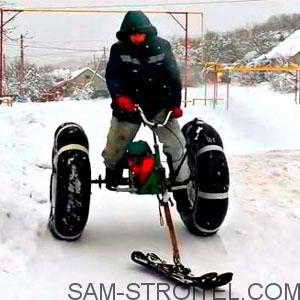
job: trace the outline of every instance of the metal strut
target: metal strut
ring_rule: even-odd
[[[173,255],[173,259],[174,263],[176,266],[180,266],[182,265],[181,262],[179,250],[178,243],[176,235],[174,226],[171,215],[169,204],[168,202],[164,202],[161,204],[164,208],[165,216],[167,225],[169,230],[169,234],[172,245]]]

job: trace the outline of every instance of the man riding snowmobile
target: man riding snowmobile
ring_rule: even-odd
[[[107,139],[107,144],[102,154],[106,168],[106,184],[108,188],[117,186],[122,174],[122,166],[121,161],[129,143],[134,139],[140,127],[142,121],[135,105],[138,104],[143,110],[148,119],[156,121],[164,120],[168,112],[173,111],[167,126],[155,129],[159,139],[163,146],[163,151],[168,158],[169,164],[175,171],[181,163],[180,169],[174,183],[179,186],[176,191],[177,199],[186,199],[186,183],[189,179],[190,173],[187,160],[181,161],[184,155],[186,143],[176,118],[182,117],[181,102],[181,86],[180,73],[169,42],[157,36],[157,30],[142,11],[129,11],[125,16],[120,29],[117,33],[118,42],[112,45],[109,60],[106,71],[106,81],[112,100],[111,106],[113,111],[111,123]],[[178,209],[182,210],[189,202],[177,204]]]
[[[91,180],[91,168],[89,160],[89,143],[83,128],[78,124],[71,122],[62,123],[55,132],[52,156],[52,169],[50,189],[51,210],[49,220],[49,228],[55,238],[72,241],[80,237],[86,225],[89,211],[91,184],[106,184],[107,189],[119,192],[124,184],[141,194],[163,194],[167,202],[169,198],[168,192],[172,192],[181,218],[188,230],[194,234],[204,236],[215,234],[219,229],[226,215],[228,206],[229,172],[221,138],[214,128],[203,121],[196,118],[185,124],[181,131],[177,118],[182,117],[181,102],[181,85],[180,74],[169,42],[157,36],[157,31],[142,11],[128,11],[117,34],[118,42],[112,46],[106,72],[107,85],[112,99],[112,117],[106,145],[102,153],[106,169],[106,177],[102,181],[101,174],[97,180]],[[131,143],[143,122],[149,125],[154,134],[155,157],[152,154],[151,149],[145,141]],[[170,173],[168,178],[161,165],[156,136],[163,145],[163,152],[166,154]],[[128,178],[123,177],[123,168],[130,170]]]

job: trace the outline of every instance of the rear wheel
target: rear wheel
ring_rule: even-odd
[[[67,151],[60,159],[57,165],[56,170],[52,173],[50,186],[51,194],[51,210],[49,222],[49,228],[54,237],[59,239],[72,241],[78,239],[81,235],[87,222],[89,211],[91,186],[90,163],[89,165],[88,157],[80,152],[67,153]]]

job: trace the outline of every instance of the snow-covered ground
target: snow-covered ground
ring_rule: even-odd
[[[300,277],[299,251],[300,247],[300,134],[300,106],[294,103],[293,95],[284,95],[271,92],[265,84],[257,87],[231,87],[228,112],[223,101],[214,108],[210,102],[206,105],[201,101],[184,109],[184,117],[179,120],[182,125],[195,117],[201,118],[216,128],[222,136],[229,164],[231,176],[230,205],[226,221],[217,235],[209,238],[198,238],[187,232],[175,210],[173,212],[180,241],[183,262],[199,274],[210,271],[233,271],[235,275],[230,291],[228,286],[217,294],[197,292],[187,295],[187,291],[180,289],[173,290],[172,283],[168,292],[157,295],[158,289],[166,290],[166,286],[160,286],[165,280],[148,273],[142,268],[130,262],[130,253],[134,250],[154,251],[165,258],[171,260],[170,248],[166,229],[160,228],[155,197],[142,197],[126,194],[116,194],[95,186],[92,190],[90,216],[85,232],[80,241],[69,243],[53,240],[46,227],[49,211],[49,185],[51,150],[55,128],[62,122],[73,121],[82,125],[89,138],[93,178],[104,172],[101,155],[106,139],[111,114],[109,100],[67,101],[52,103],[37,103],[15,104],[12,108],[0,106],[0,154],[2,162],[0,176],[0,299],[11,300],[118,299],[220,299],[240,298],[251,299],[247,289],[251,284],[258,283],[250,289],[252,296],[257,298],[266,291],[270,297],[278,296],[281,286],[282,295],[276,299],[288,299],[290,287],[291,296]],[[107,292],[114,282],[116,295],[108,297],[101,295],[101,283]],[[189,89],[190,98],[203,97],[203,91],[199,89]],[[141,128],[138,139],[148,137],[151,144],[151,133],[145,128]],[[139,285],[130,286],[137,292],[130,292],[127,288],[130,283]],[[70,290],[71,283],[81,284],[72,286],[77,292]],[[225,97],[225,90],[220,89],[220,96]],[[266,288],[271,283],[277,284]],[[261,299],[268,299],[264,294]]]

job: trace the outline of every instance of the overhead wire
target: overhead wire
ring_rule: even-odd
[[[151,7],[162,6],[166,7],[171,6],[196,5],[227,4],[250,3],[258,3],[262,2],[279,1],[277,0],[219,0],[221,1],[215,0],[210,1],[180,2],[166,3],[162,3],[140,4],[116,4],[104,5],[82,6],[62,6],[40,7],[36,7],[36,9],[83,9],[81,8],[88,9],[106,8],[121,7]],[[48,49],[60,51],[67,51],[92,53],[103,52],[103,49],[95,50],[97,49],[84,49],[68,48],[60,47],[46,46],[30,45],[26,45],[26,48],[39,49]],[[8,38],[12,41],[17,41],[17,39]],[[14,46],[18,45],[9,44],[7,45]],[[51,53],[51,56],[56,54]],[[43,54],[39,56],[44,56]],[[37,57],[36,55],[32,57]]]
[[[97,50],[95,49],[84,49],[68,48],[64,48],[48,46],[36,46],[26,45],[23,47],[27,48],[38,49],[47,49],[63,51],[67,51],[84,52],[89,52],[91,53],[102,52],[105,50],[101,49]],[[20,45],[15,44],[11,44],[7,43],[7,45],[17,47]]]
[[[36,58],[43,57],[47,57],[51,56],[54,57],[56,56],[57,57],[61,55],[57,53],[47,53],[45,54],[38,54],[34,55],[32,54],[28,54],[26,55],[27,59],[29,57]],[[73,54],[72,57],[80,58],[83,57],[81,58],[86,58],[88,57],[83,55],[77,54]],[[10,59],[14,58],[18,58],[21,56],[17,55],[7,55],[6,58],[10,58]]]
[[[30,43],[26,43],[24,47],[26,48],[41,49],[45,49],[62,51],[66,51],[85,52],[92,53],[105,52],[109,49],[108,48],[96,49],[87,49],[75,48],[61,47],[57,47],[45,44],[46,43],[41,43],[33,41],[34,42],[31,41]],[[10,39],[10,41],[6,43],[7,45],[15,47],[18,47],[19,45],[18,41],[20,41],[19,37],[17,40],[14,40]]]
[[[163,7],[172,6],[196,5],[201,5],[206,4],[204,5],[219,4],[224,4],[241,3],[245,3],[264,2],[279,1],[277,0],[219,0],[221,1],[215,0],[211,0],[213,1],[208,1],[186,2],[174,2],[166,3],[133,4],[117,4],[103,5],[81,6],[59,6],[41,7],[37,7],[34,9],[90,9],[104,8],[111,7],[150,7],[165,6]]]

